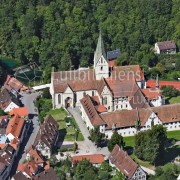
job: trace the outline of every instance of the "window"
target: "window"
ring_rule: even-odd
[[[108,106],[109,111],[110,110],[110,106]]]
[[[107,105],[107,97],[104,97],[103,100],[103,104],[106,105]]]
[[[118,109],[118,106],[116,106],[116,109]]]
[[[94,96],[94,91],[92,91],[92,96]]]
[[[101,57],[101,63],[103,63],[103,59]]]
[[[84,98],[86,96],[86,92],[84,92],[83,94]]]
[[[58,104],[61,104],[61,95],[59,93],[58,98]]]
[[[101,72],[103,70],[103,66],[101,66]]]
[[[125,106],[127,109],[127,104]]]

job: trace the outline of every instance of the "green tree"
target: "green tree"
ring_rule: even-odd
[[[95,126],[93,130],[92,128],[90,131],[90,140],[96,144],[97,146],[101,144],[104,140],[105,135],[104,134],[100,132],[99,127],[100,126]]]
[[[169,97],[175,97],[179,95],[180,94],[179,91],[172,86],[162,86],[161,89],[164,96]]]
[[[123,148],[124,148],[125,144],[123,140],[123,137],[120,135],[119,135],[117,131],[115,131],[112,136],[110,140],[109,141],[107,146],[109,151],[111,152],[116,144]]]
[[[161,125],[156,125],[152,127],[152,129],[142,132],[138,133],[135,137],[135,148],[134,152],[136,156],[140,159],[148,161],[152,163],[152,164],[156,164],[162,161],[165,148],[165,144],[167,140],[167,133],[165,128]]]

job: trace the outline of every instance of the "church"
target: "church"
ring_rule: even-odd
[[[53,107],[54,109],[64,107],[64,108],[73,107],[81,107],[81,99],[88,95],[97,99],[100,104],[102,109],[106,112],[110,112],[127,109],[128,110],[139,108],[146,108],[156,106],[161,106],[164,102],[163,97],[158,87],[158,78],[157,81],[156,87],[149,89],[146,88],[146,81],[143,73],[139,65],[120,66],[116,66],[113,60],[108,60],[105,50],[101,33],[100,32],[97,45],[96,50],[94,54],[94,68],[80,68],[76,70],[68,71],[52,72],[51,77],[51,81],[50,92],[52,96]]]
[[[88,129],[92,129],[96,126],[99,126],[100,132],[105,134],[106,138],[110,138],[115,130],[116,131],[123,136],[134,136],[137,132],[149,129],[154,125],[161,124],[166,127],[168,131],[180,129],[180,104],[170,105],[164,105],[165,103],[164,98],[159,88],[159,84],[158,75],[157,75],[155,87],[151,88],[146,87],[146,81],[142,70],[139,65],[116,66],[114,60],[109,60],[107,59],[101,34],[100,32],[96,50],[94,54],[94,69],[86,68],[81,68],[71,71],[52,72],[51,77],[51,82],[50,91],[52,98],[53,108],[55,109],[63,107],[67,109],[77,107],[80,109],[82,119],[85,123]]]

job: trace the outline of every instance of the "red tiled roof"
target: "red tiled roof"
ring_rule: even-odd
[[[22,83],[15,78],[8,75],[6,80],[5,85],[6,85],[15,90],[15,91],[19,91],[23,85]]]
[[[156,99],[160,96],[162,96],[162,94],[159,88],[146,88],[148,89],[143,89],[141,90],[142,92],[145,96],[145,97],[149,99],[149,100]]]
[[[121,78],[121,79],[127,76],[129,77],[131,76],[135,77],[136,81],[141,81],[145,79],[144,76],[144,75],[139,65],[129,65],[127,66],[115,66],[112,72],[111,77],[115,78],[119,78],[117,79]]]
[[[121,97],[132,96],[133,93],[137,91],[138,87],[135,81],[136,80],[131,79],[127,79],[120,81],[119,79],[115,79],[108,78],[104,79],[112,93],[114,97]]]
[[[164,41],[162,42],[157,42],[157,44],[160,50],[165,50],[172,49],[176,49],[176,45],[174,41]]]
[[[174,86],[174,88],[178,89],[180,92],[180,82],[166,81],[159,81],[159,87],[161,88],[163,86]],[[154,80],[149,80],[146,82],[146,86],[152,88],[156,87],[156,81]]]
[[[85,111],[91,122],[93,126],[98,125],[102,125],[106,123],[101,119],[101,118],[97,112],[95,108],[95,105],[94,105],[92,100],[89,95],[87,95],[79,101],[81,102],[81,103]]]
[[[96,108],[96,110],[100,113],[107,112],[107,110],[105,106],[103,105],[98,105]]]
[[[21,132],[23,128],[24,123],[24,119],[19,116],[17,114],[12,118],[10,119],[8,125],[6,129],[6,134],[12,133],[11,134],[15,137],[19,137]]]
[[[78,162],[83,160],[84,159],[88,160],[90,163],[95,164],[100,164],[104,162],[104,156],[101,154],[92,154],[90,155],[83,155],[73,156],[72,158],[72,162],[73,164],[77,164]]]
[[[127,153],[128,152],[123,151],[118,145],[116,145],[111,153],[109,157],[110,162],[116,166],[116,168],[117,168],[127,177],[129,178],[127,179],[131,179],[134,173],[138,167],[138,164],[135,163]]]
[[[10,143],[11,147],[12,146],[16,151],[17,149],[20,144],[20,140],[18,138],[14,138]]]
[[[36,149],[32,146],[27,150],[27,153],[29,153],[31,158],[35,161],[35,163],[39,164],[44,162],[43,158],[41,156]]]
[[[153,107],[152,109],[156,114],[158,116],[162,123],[178,122],[180,121],[180,103],[178,104],[165,105],[163,106],[157,107]]]
[[[150,115],[151,115],[152,111],[151,109],[141,109],[135,110],[137,109],[133,109],[131,110],[122,110],[109,113],[101,114],[100,115],[103,120],[106,124],[106,129],[112,129],[112,126],[115,125],[117,129],[118,128],[131,127],[135,125],[135,122],[138,118],[140,121],[140,125],[143,127]]]
[[[16,114],[18,114],[20,116],[28,116],[28,108],[26,107],[21,107],[19,108],[15,108],[10,111],[10,115],[12,116]]]

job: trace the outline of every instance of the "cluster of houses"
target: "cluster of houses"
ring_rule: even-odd
[[[0,178],[5,180],[10,178],[9,177],[13,175],[11,173],[16,165],[18,157],[22,155],[21,149],[22,145],[29,134],[32,124],[29,118],[29,113],[27,107],[22,107],[21,101],[19,100],[21,96],[20,94],[24,91],[28,92],[28,87],[24,85],[14,77],[10,76],[7,76],[7,80],[5,81],[4,85],[1,89],[0,96],[0,109],[5,112],[6,116],[0,116]],[[56,121],[51,117],[53,116],[48,116],[40,127],[40,128],[34,142],[24,153],[26,157],[25,158],[24,162],[18,164],[16,174],[12,178],[12,180],[31,179],[38,179],[48,180],[52,178],[55,179],[59,179],[54,170],[50,165],[49,161],[46,160],[50,158],[52,153],[58,139],[58,125]]]
[[[78,70],[68,71],[52,72],[51,77],[50,94],[51,92],[52,98],[53,108],[58,108],[62,107],[67,108],[79,107],[81,111],[82,117],[88,129],[92,129],[96,126],[99,126],[100,132],[104,133],[109,139],[115,129],[123,136],[131,136],[140,131],[146,130],[157,124],[162,124],[167,127],[167,130],[175,130],[180,129],[180,104],[170,105],[165,105],[165,100],[159,86],[159,79],[157,74],[155,86],[148,87],[142,70],[139,65],[120,66],[116,66],[115,60],[121,51],[117,50],[111,52],[105,53],[103,41],[101,34],[100,33],[98,40],[97,47],[94,56],[94,69],[84,68],[79,68]]]
[[[115,146],[108,158],[105,157],[101,154],[95,154],[81,155],[77,155],[72,157],[72,166],[76,166],[79,162],[85,159],[89,161],[92,165],[96,167],[100,167],[101,164],[106,161],[107,162],[109,162],[109,165],[114,169],[114,172],[112,174],[116,175],[116,171],[115,170],[117,170],[121,172],[127,180],[146,180],[147,178],[147,173],[143,171],[143,170],[137,163],[133,161],[129,155],[128,156],[127,152],[122,149],[117,145],[115,145]]]

